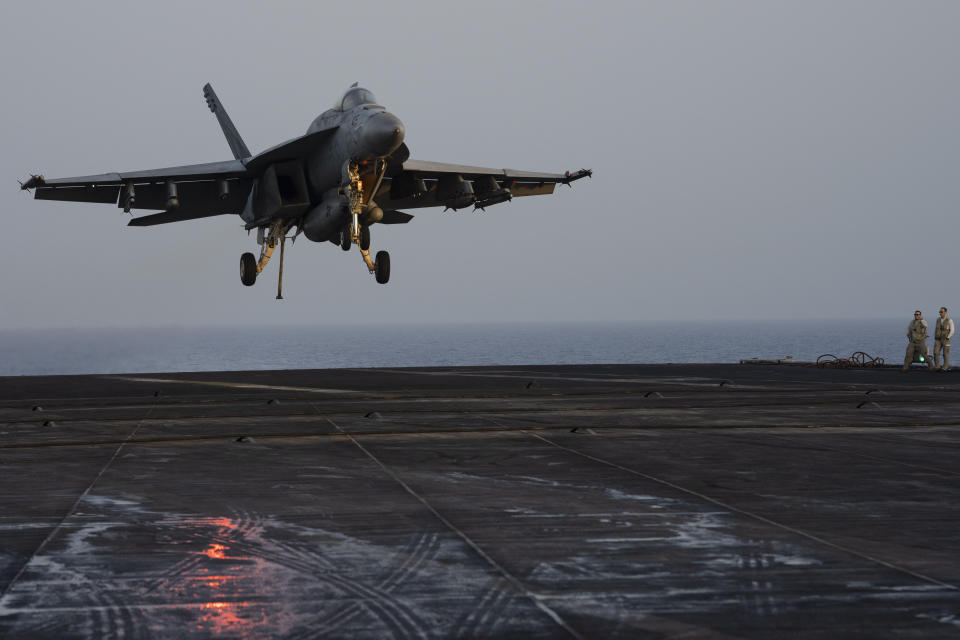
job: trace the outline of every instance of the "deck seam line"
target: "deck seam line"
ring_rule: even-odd
[[[0,451],[7,450],[100,446],[120,444],[142,444],[146,445],[172,443],[200,442],[235,438],[244,436],[268,439],[313,438],[339,437],[346,434],[325,432],[284,432],[262,433],[245,431],[227,432],[210,435],[188,435],[142,438],[133,441],[130,436],[122,441],[110,440],[51,442],[31,442],[0,445]],[[666,426],[642,425],[594,425],[588,428],[610,431],[676,431],[703,430],[710,431],[786,429],[794,430],[815,428],[822,429],[849,428],[873,429],[910,428],[936,428],[960,426],[960,422],[908,423],[892,423],[858,424],[848,423],[824,424],[794,423],[786,424],[758,424],[749,426],[721,424],[709,426],[672,425]],[[502,427],[494,429],[434,429],[419,431],[388,430],[384,431],[358,431],[356,435],[366,437],[390,437],[408,435],[424,436],[469,433],[474,434],[523,433],[532,430],[568,430],[574,427],[586,429],[588,424],[573,424],[550,426],[521,426],[513,427],[502,424],[486,416],[480,416]]]
[[[929,466],[923,466],[890,458],[871,455],[853,450],[849,448],[837,447],[832,447],[820,444],[804,443],[797,439],[775,433],[771,433],[767,436],[779,440],[792,444],[824,452],[832,452],[847,455],[852,455],[871,460],[885,462],[913,469],[946,475],[960,476],[960,472],[952,471]],[[743,439],[727,434],[723,434],[729,438],[741,442],[748,442]]]
[[[100,376],[109,379],[117,379],[129,382],[134,382],[164,384],[183,384],[247,390],[270,391],[285,391],[298,392],[353,395],[363,393],[359,391],[347,389],[272,385],[267,385],[256,383],[222,381],[212,380],[199,380],[164,378],[157,378],[134,376],[110,375],[108,376]]]
[[[753,409],[760,411],[788,407],[827,407],[833,405],[849,405],[859,397],[818,401],[767,403],[715,403],[695,404],[643,403],[635,405],[606,407],[600,406],[571,407],[565,406],[545,407],[496,408],[497,414],[602,413],[654,410]],[[278,414],[272,413],[252,413],[240,415],[183,415],[155,418],[159,421],[182,420],[220,420],[242,417],[272,417],[293,418],[313,416],[311,412]],[[390,413],[409,415],[467,414],[472,415],[493,412],[491,407],[477,406],[461,410],[447,409],[395,408]],[[55,418],[61,423],[107,422],[112,423],[135,422],[143,419],[121,417],[116,418],[80,417]],[[55,416],[61,412],[71,412],[124,410],[129,407],[88,408],[84,407],[54,407],[45,411]],[[885,400],[886,405],[935,404],[960,404],[960,399],[953,401],[937,401],[933,399],[904,399],[891,401]],[[29,423],[31,420],[0,420],[0,425],[7,426]],[[888,411],[884,415],[900,418],[911,418],[916,414],[892,413]],[[241,404],[242,408],[258,407],[262,403]],[[196,405],[203,408],[216,408],[229,405]],[[164,408],[180,409],[185,407],[166,404]],[[354,404],[361,400],[348,400]],[[330,413],[344,413],[343,410]],[[559,398],[558,403],[567,398]]]
[[[723,502],[707,495],[622,465],[599,458],[555,442],[536,433],[528,434],[558,448],[574,454],[646,479],[696,497],[728,510],[814,541],[821,544],[925,581],[945,588],[957,591],[960,587],[894,564],[822,538],[818,536]]]
[[[12,591],[13,587],[32,562],[46,547],[74,513],[79,505],[119,455],[123,448],[135,435],[143,423],[155,409],[156,405],[152,405],[124,441],[119,444],[113,454],[86,488],[80,495],[54,529],[49,533],[21,567],[4,589],[0,597],[0,612],[4,609],[3,602]]]
[[[323,416],[332,426],[342,433],[368,457],[407,492],[426,508],[449,529],[457,535],[478,555],[513,585],[518,591],[529,599],[544,613],[574,638],[578,640],[585,640],[583,636],[567,624],[559,614],[541,600],[539,596],[531,591],[521,582],[491,557],[474,541],[444,516],[366,448],[352,435],[344,430],[336,423],[328,417]],[[323,414],[317,409],[319,416]]]

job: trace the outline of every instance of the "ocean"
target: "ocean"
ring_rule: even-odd
[[[910,317],[902,320],[857,320],[726,322],[538,323],[497,324],[207,327],[0,330],[0,376],[23,375],[371,367],[623,363],[731,363],[747,358],[785,358],[812,361],[824,353],[847,357],[859,350],[894,364],[902,361],[906,345],[905,333]]]

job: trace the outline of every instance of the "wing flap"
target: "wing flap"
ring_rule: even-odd
[[[516,183],[510,186],[510,192],[513,197],[517,197],[541,195],[548,195],[553,193],[555,189],[556,183],[531,184],[527,183]]]
[[[118,201],[120,186],[109,186],[97,185],[93,186],[51,187],[36,187],[34,198],[40,200],[51,200],[96,203],[114,204]]]
[[[140,183],[170,180],[174,181],[207,180],[242,177],[247,174],[247,169],[240,160],[225,161],[147,170],[53,179],[40,178],[30,183],[25,184],[24,188],[67,187],[98,187],[106,185],[120,185],[126,182]]]
[[[492,176],[500,180],[514,180],[524,182],[562,182],[567,178],[566,174],[549,173],[490,168],[474,166],[415,160],[407,160],[403,165],[403,171],[416,172],[423,178],[438,177],[443,174],[460,174],[464,179],[471,180],[483,176]]]

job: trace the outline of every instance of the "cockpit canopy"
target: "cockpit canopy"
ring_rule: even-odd
[[[363,104],[376,104],[376,98],[373,93],[366,89],[353,84],[334,105],[334,109],[340,111],[346,111]]]

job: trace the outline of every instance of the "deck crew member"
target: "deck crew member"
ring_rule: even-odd
[[[919,353],[922,357],[922,361],[926,362],[930,370],[933,370],[933,364],[930,360],[926,343],[928,323],[922,317],[922,312],[918,310],[914,314],[914,319],[908,326],[906,335],[909,340],[902,371],[908,371],[912,362],[915,352]]]
[[[949,361],[950,339],[954,333],[955,328],[953,320],[947,316],[947,307],[941,307],[939,311],[939,316],[936,322],[935,332],[934,351],[933,356],[935,370],[945,371],[949,369]],[[942,367],[940,367],[940,358],[941,350],[943,363]]]

